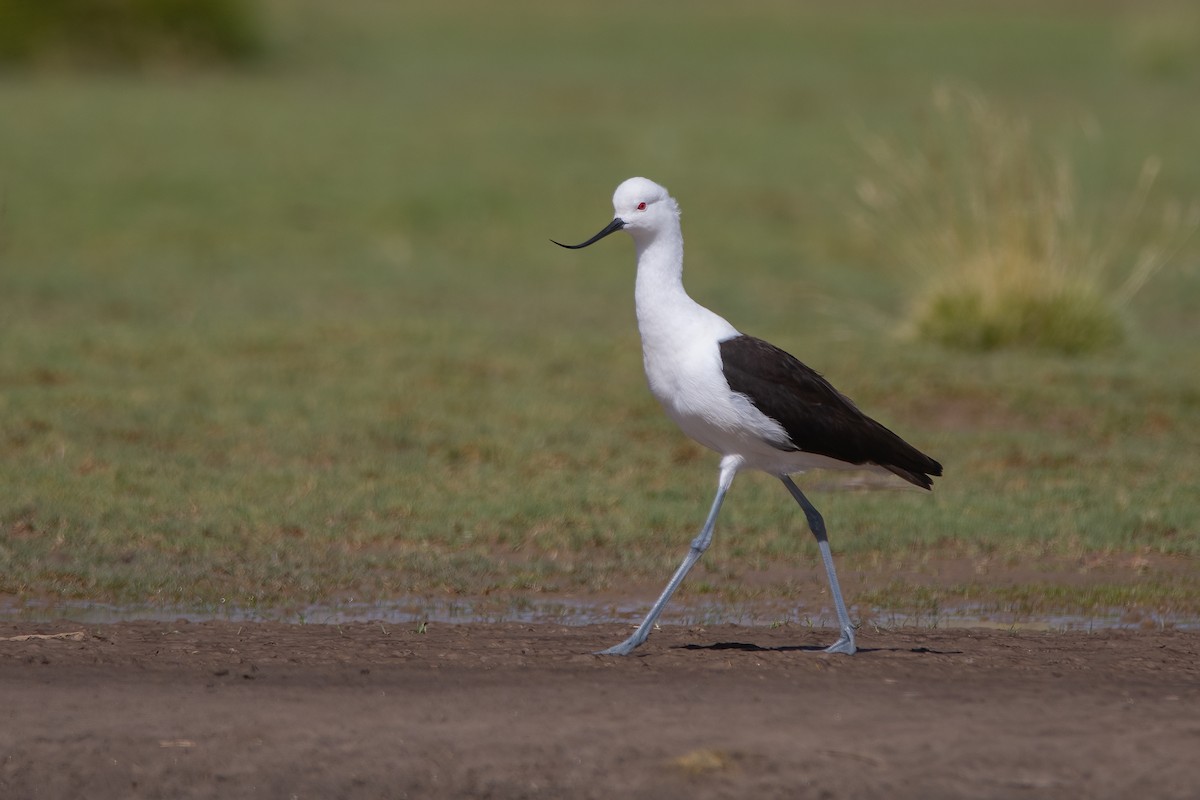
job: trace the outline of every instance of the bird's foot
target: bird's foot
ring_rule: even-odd
[[[849,655],[853,655],[856,651],[853,629],[851,627],[842,629],[840,638],[833,644],[823,651],[827,653],[839,653]]]
[[[635,635],[616,645],[607,649],[593,653],[595,655],[608,655],[625,656],[630,654],[639,646],[643,643],[644,639],[638,639]]]

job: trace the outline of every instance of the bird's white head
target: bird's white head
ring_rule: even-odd
[[[623,229],[636,236],[638,231],[653,232],[679,219],[679,206],[664,187],[648,179],[640,177],[632,177],[621,183],[614,192],[613,201],[615,216],[624,222]]]
[[[618,230],[625,230],[637,241],[652,239],[659,233],[677,227],[680,214],[678,204],[661,185],[642,177],[633,177],[622,182],[614,192],[613,201],[615,216],[610,224],[590,239],[578,245],[565,245],[557,241],[553,242],[569,249],[579,249],[588,246]]]

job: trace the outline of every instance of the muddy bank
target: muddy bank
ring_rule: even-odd
[[[847,658],[819,653],[833,632],[800,627],[667,627],[632,658],[599,658],[589,653],[622,638],[623,626],[434,625],[418,628],[372,623],[337,626],[218,623],[133,623],[83,626],[57,622],[0,626],[0,690],[7,720],[0,730],[0,795],[6,798],[245,797],[879,797],[1194,797],[1200,774],[1200,634],[1174,631],[1121,631],[1015,634],[990,630],[861,631],[859,655]]]

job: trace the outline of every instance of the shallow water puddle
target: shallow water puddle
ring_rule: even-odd
[[[510,623],[582,625],[612,623],[636,624],[645,612],[646,603],[609,603],[570,599],[453,600],[412,598],[372,603],[349,601],[338,604],[261,608],[224,604],[191,607],[33,601],[0,603],[0,621],[70,620],[81,623],[104,624],[139,620],[204,622],[215,620],[239,622],[281,622],[297,624],[339,624],[374,621],[397,625],[492,623]],[[870,609],[862,628],[976,628],[1037,631],[1098,630],[1161,628],[1200,630],[1200,617],[1114,609],[1098,614],[1022,614],[981,606],[964,606],[937,610]],[[681,605],[665,611],[662,622],[677,625],[718,625],[834,627],[832,609],[813,610],[764,604],[711,604]],[[851,615],[860,620],[860,609],[854,608]]]

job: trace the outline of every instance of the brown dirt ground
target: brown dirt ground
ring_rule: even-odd
[[[0,623],[0,798],[531,798],[818,797],[825,798],[1198,797],[1200,787],[1200,633],[1179,631],[1029,632],[949,630],[860,631],[860,652],[852,657],[821,654],[833,633],[801,627],[665,627],[631,658],[596,657],[588,653],[621,639],[627,627],[502,624],[429,625],[423,632],[376,622],[336,626],[217,622],[92,625]],[[16,640],[14,636],[78,632],[78,638]]]

